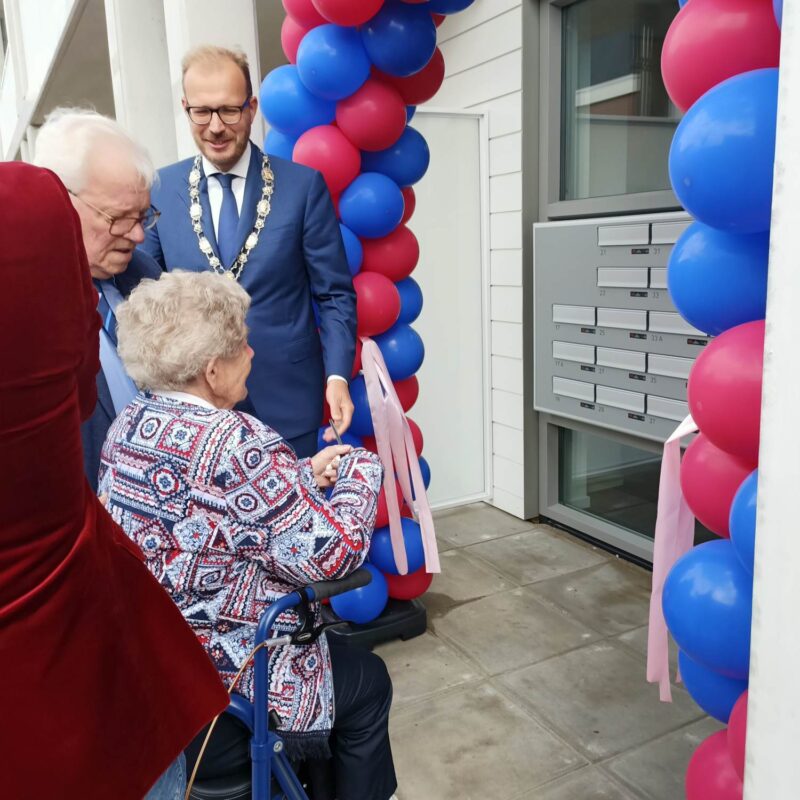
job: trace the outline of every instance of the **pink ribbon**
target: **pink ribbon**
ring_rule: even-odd
[[[684,498],[680,484],[680,469],[681,461],[680,442],[683,437],[699,430],[690,414],[679,425],[664,444],[660,477],[653,559],[653,571],[649,618],[647,657],[647,682],[659,683],[661,702],[672,701],[669,671],[669,636],[663,613],[662,602],[664,583],[675,562],[693,546],[695,518]]]
[[[396,491],[395,472],[405,501],[417,519],[421,529],[426,569],[427,573],[440,573],[440,565],[432,516],[410,428],[378,347],[369,337],[362,337],[361,361],[379,456],[384,468],[383,484],[388,508],[390,533],[394,557],[400,574],[408,574],[408,565],[401,525],[400,506]]]

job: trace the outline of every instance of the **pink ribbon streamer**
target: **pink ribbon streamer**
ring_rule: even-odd
[[[426,570],[429,574],[441,572],[432,516],[410,428],[378,347],[369,337],[361,337],[363,345],[361,359],[378,452],[384,468],[383,484],[388,508],[390,533],[394,557],[400,574],[408,574],[408,565],[401,525],[400,506],[396,491],[395,472],[405,501],[412,510],[421,528]]]
[[[680,484],[680,471],[681,459],[680,442],[683,437],[699,430],[690,414],[679,425],[664,444],[660,477],[654,547],[652,587],[650,604],[647,655],[647,681],[659,684],[661,702],[672,701],[669,671],[669,636],[663,613],[662,602],[664,583],[675,562],[693,546],[695,518],[684,498]]]

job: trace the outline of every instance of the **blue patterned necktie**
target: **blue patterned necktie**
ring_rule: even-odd
[[[232,189],[232,183],[235,175],[231,174],[216,173],[214,176],[222,188],[222,202],[218,224],[217,239],[219,247],[220,256],[223,266],[230,267],[238,254],[237,249],[237,231],[239,219],[239,214],[235,196]]]
[[[103,328],[116,348],[117,345],[116,320],[114,309],[109,301],[109,296],[115,306],[123,300],[117,289],[107,281],[95,281],[95,285],[98,289],[99,298],[97,310],[101,317]]]

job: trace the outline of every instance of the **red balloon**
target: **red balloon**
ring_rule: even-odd
[[[415,211],[416,203],[416,199],[414,190],[412,186],[402,187],[401,191],[403,195],[404,203],[405,204],[403,217],[400,224],[406,224]]]
[[[282,49],[288,60],[292,64],[296,63],[297,50],[302,39],[309,29],[302,26],[298,23],[290,16],[286,16],[283,21],[280,34]]]
[[[743,324],[727,330],[710,342],[693,365],[688,382],[688,402],[691,413],[700,430],[718,447],[754,465],[758,462],[765,321],[760,320]]]
[[[705,739],[694,752],[687,768],[686,777],[686,800],[743,800],[743,785],[732,764],[727,748],[726,731],[722,730]]]
[[[411,377],[394,383],[394,387],[400,401],[402,408],[406,413],[413,406],[418,398],[419,392],[419,384],[416,376],[412,375]]]
[[[727,739],[728,749],[732,764],[739,778],[743,781],[745,769],[745,755],[748,697],[748,691],[745,690],[735,704],[730,715],[727,730]]]
[[[685,111],[704,93],[724,80],[738,74],[755,69],[779,66],[780,35],[769,0],[692,0],[681,9],[673,21],[664,40],[661,61],[662,76],[669,96],[680,109]]]
[[[731,504],[740,485],[755,467],[755,464],[746,463],[716,447],[704,434],[700,433],[688,447],[683,457],[680,474],[681,489],[688,505],[698,520],[710,530],[722,537],[729,538],[729,516]]]
[[[320,15],[310,0],[282,0],[283,6],[287,14],[293,18],[300,25],[309,29],[328,22],[324,17]]]
[[[432,13],[432,17],[437,29],[442,23],[446,19],[446,15],[437,13]]]
[[[380,273],[395,282],[402,280],[410,275],[418,263],[419,255],[419,244],[413,232],[401,223],[388,235],[379,239],[369,239],[363,240],[363,255],[362,272]]]
[[[353,364],[353,368],[351,374],[351,379],[357,376],[361,369],[361,355],[363,347],[362,342],[360,338],[356,338],[355,349],[355,355]]]
[[[366,272],[362,271],[353,278],[353,284],[357,297],[357,332],[359,336],[374,336],[387,330],[397,321],[400,311],[400,299],[398,291],[390,279],[375,272]]]
[[[360,152],[348,140],[339,129],[332,125],[322,125],[310,129],[301,135],[294,146],[293,160],[297,163],[306,165],[321,172],[332,195],[336,195],[352,182],[359,173],[361,165]]]
[[[384,527],[389,524],[389,515],[384,487],[382,486],[378,495],[376,521],[374,528]],[[396,490],[398,502],[403,504],[403,497],[401,488],[399,482],[396,481]],[[377,452],[377,448],[373,449],[368,447],[372,452]],[[371,440],[372,437],[365,437]]]
[[[379,11],[383,4],[383,0],[311,0],[314,6],[318,12],[330,22],[343,26],[355,26],[360,25],[373,17]]]
[[[407,105],[419,105],[432,99],[442,85],[445,75],[445,64],[443,55],[437,46],[431,59],[426,66],[416,73],[406,77],[399,77],[381,74],[381,77],[395,87]]]
[[[341,192],[336,194],[331,194],[331,198],[337,218],[340,218],[339,204],[341,196]]]
[[[407,417],[407,421],[409,425],[417,456],[421,455],[424,444],[424,440],[422,432],[418,425],[411,419]]]
[[[383,573],[387,583],[389,591],[389,597],[398,600],[411,600],[420,596],[429,589],[434,577],[432,573],[426,572],[426,567],[424,566],[415,572],[405,575],[391,575]]]
[[[373,436],[363,436],[362,440],[364,448],[374,453],[378,453],[376,438]],[[377,522],[375,527],[378,527]]]
[[[357,91],[337,104],[336,111],[336,122],[348,139],[361,150],[376,151],[389,148],[398,140],[404,131],[407,119],[406,106],[399,92],[394,88],[381,80],[369,78]]]

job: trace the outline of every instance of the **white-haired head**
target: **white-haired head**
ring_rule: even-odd
[[[41,127],[35,141],[35,164],[53,171],[70,191],[77,194],[84,188],[91,164],[92,154],[98,149],[113,147],[120,157],[127,157],[131,165],[141,177],[144,187],[149,190],[153,183],[155,172],[153,164],[147,151],[133,139],[117,122],[90,109],[60,107],[50,113]]]

